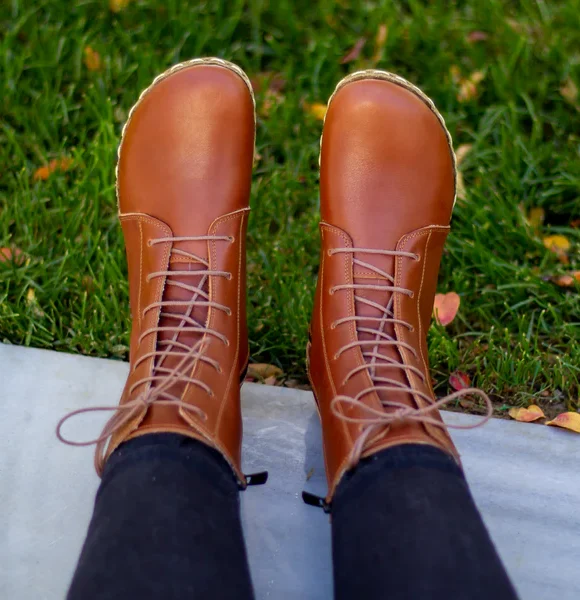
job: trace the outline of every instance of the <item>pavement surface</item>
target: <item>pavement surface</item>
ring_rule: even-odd
[[[0,599],[15,600],[63,600],[85,535],[99,481],[92,467],[92,448],[74,448],[58,443],[53,430],[59,418],[68,411],[91,405],[116,404],[129,369],[126,363],[0,344],[0,507]],[[580,436],[557,428],[494,419],[481,429],[451,432],[461,454],[474,497],[522,600],[577,600],[580,596],[578,561],[580,557]],[[271,475],[267,485],[251,488],[242,494],[242,515],[257,600],[328,600],[333,597],[329,518],[322,511],[302,504],[301,489],[324,495],[325,483],[319,424],[311,393],[253,384],[243,385],[244,436],[244,467],[247,473],[267,469]],[[94,413],[71,421],[64,432],[78,440],[98,436],[107,415]],[[468,423],[473,417],[446,412],[447,422]]]

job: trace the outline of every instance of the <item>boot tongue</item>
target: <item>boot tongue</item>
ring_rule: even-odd
[[[357,316],[370,317],[374,320],[362,321],[357,321],[358,338],[362,341],[376,341],[377,345],[366,344],[361,347],[366,363],[376,365],[375,369],[369,369],[370,378],[377,377],[388,378],[406,386],[408,382],[404,370],[396,367],[385,367],[380,365],[392,364],[384,359],[366,355],[375,353],[388,357],[394,362],[402,363],[401,355],[396,345],[378,344],[382,340],[386,341],[385,337],[366,332],[361,332],[360,328],[370,329],[388,335],[391,339],[396,340],[395,328],[392,322],[397,292],[386,290],[356,290],[356,296],[374,303],[389,310],[389,314],[378,308],[369,305],[363,301],[355,301],[355,311]],[[392,288],[394,283],[369,269],[355,264],[354,271],[354,284],[359,285],[381,286],[387,288]],[[373,266],[394,278],[396,257],[391,256],[360,253],[355,253],[355,258]],[[408,404],[412,400],[410,395],[405,392],[391,392],[380,390],[376,393],[382,401],[393,401]],[[379,386],[393,387],[393,384],[377,382]],[[386,317],[386,322],[381,323],[373,319]]]
[[[153,374],[160,377],[153,382],[152,387],[158,387],[164,383],[164,378],[168,376],[167,372],[158,370],[159,366],[165,369],[176,369],[181,374],[189,378],[195,361],[193,357],[189,358],[182,364],[183,356],[188,353],[184,348],[174,345],[175,341],[192,349],[203,338],[203,333],[191,331],[194,327],[198,329],[205,327],[208,314],[208,307],[182,304],[174,306],[163,306],[160,312],[177,316],[160,316],[159,328],[169,327],[174,328],[180,327],[181,331],[158,331],[156,351],[160,352],[167,351],[182,353],[182,356],[160,356],[156,359]],[[196,302],[207,302],[207,297],[184,288],[180,285],[201,289],[205,294],[209,294],[209,276],[202,274],[209,269],[203,261],[207,261],[208,243],[204,241],[175,242],[170,257],[168,271],[173,272],[200,272],[200,275],[167,275],[162,301]],[[171,396],[180,398],[188,382],[177,381],[164,389]],[[184,315],[197,322],[198,326],[180,320],[179,315]],[[188,256],[181,254],[175,250],[187,252]],[[198,345],[196,353],[204,350]]]

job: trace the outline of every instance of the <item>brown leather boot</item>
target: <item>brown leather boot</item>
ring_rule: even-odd
[[[322,421],[324,450],[329,490],[324,506],[328,508],[341,477],[362,458],[394,445],[415,443],[435,446],[459,460],[458,453],[438,412],[439,405],[461,395],[477,393],[482,396],[491,410],[488,398],[479,390],[467,389],[437,402],[429,375],[426,336],[430,323],[440,261],[455,199],[455,159],[449,134],[442,118],[429,98],[403,78],[381,71],[366,71],[353,74],[340,82],[328,105],[321,144],[321,261],[308,349],[309,375]]]
[[[95,463],[99,474],[109,455],[125,440],[150,433],[172,432],[195,438],[219,451],[230,464],[242,488],[248,483],[241,470],[242,424],[240,410],[240,384],[246,370],[249,354],[246,320],[246,283],[245,246],[255,135],[254,100],[250,82],[239,66],[211,57],[179,64],[160,76],[141,95],[122,132],[117,171],[119,214],[125,239],[128,264],[132,321],[130,352],[130,372],[120,403],[98,442]]]

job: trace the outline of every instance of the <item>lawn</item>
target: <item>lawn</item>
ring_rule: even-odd
[[[318,143],[322,123],[308,106],[326,102],[337,81],[349,72],[371,66],[391,70],[413,81],[432,97],[446,119],[456,145],[470,148],[461,164],[465,190],[457,204],[442,267],[438,291],[461,294],[460,313],[448,327],[433,325],[430,332],[430,358],[438,393],[447,393],[449,373],[458,370],[469,374],[473,383],[492,393],[498,414],[512,406],[539,402],[548,413],[580,408],[580,285],[573,276],[580,268],[580,100],[575,86],[580,86],[580,2],[513,1],[366,2],[285,0],[131,1],[116,14],[107,1],[5,0],[0,7],[1,122],[0,137],[0,247],[22,252],[15,260],[0,262],[0,341],[103,357],[128,358],[129,307],[123,239],[116,215],[114,168],[120,129],[139,92],[171,64],[197,56],[215,55],[237,62],[256,83],[258,114],[257,151],[249,232],[249,327],[253,360],[280,365],[291,383],[305,382],[305,347],[318,263]],[[556,252],[546,247],[545,237],[560,234],[570,245]],[[52,162],[64,168],[48,172],[35,173]]]

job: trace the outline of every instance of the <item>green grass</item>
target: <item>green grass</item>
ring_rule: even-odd
[[[474,144],[463,165],[467,197],[458,203],[440,277],[439,291],[457,291],[463,300],[458,318],[447,328],[433,326],[430,333],[431,363],[440,394],[446,391],[449,372],[458,369],[470,373],[474,383],[493,393],[499,409],[536,400],[550,411],[578,408],[580,369],[580,287],[559,288],[545,278],[579,268],[580,230],[569,225],[580,213],[580,111],[561,96],[560,87],[569,78],[580,87],[580,3],[532,1],[346,2],[291,0],[134,1],[118,15],[110,12],[107,1],[7,0],[0,6],[1,122],[0,246],[18,246],[28,258],[23,265],[0,264],[0,341],[106,357],[127,358],[129,319],[125,256],[114,196],[115,153],[122,123],[140,91],[171,64],[197,56],[217,55],[239,63],[252,78],[268,72],[286,84],[273,100],[266,77],[258,93],[258,143],[249,234],[249,324],[253,359],[281,365],[289,377],[304,379],[304,353],[318,261],[318,145],[321,123],[304,112],[303,102],[325,102],[340,77],[372,64],[379,25],[387,25],[388,36],[375,65],[398,73],[424,88],[444,114],[456,144]],[[477,70],[485,72],[478,97],[462,104],[450,72],[454,66],[464,77]],[[64,154],[74,159],[73,167],[42,182],[32,180],[35,169]],[[572,243],[567,266],[541,244],[543,235],[563,233]],[[82,61],[87,44],[102,55],[102,71],[89,72]],[[524,214],[532,207],[543,207],[547,219],[537,232],[526,223]],[[368,39],[360,58],[347,65],[339,61],[361,36]],[[488,39],[473,43],[466,38],[471,31],[486,31]]]

